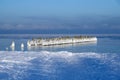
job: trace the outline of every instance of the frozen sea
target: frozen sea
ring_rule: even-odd
[[[0,80],[120,80],[120,36],[109,36],[103,37],[105,36],[98,37],[97,36],[98,40],[97,42],[87,43],[59,45],[52,46],[38,47],[27,47],[26,42],[27,44],[27,40],[29,40],[33,38],[38,38],[38,36],[24,35],[0,35]],[[15,48],[13,49],[10,48],[12,41],[15,41]],[[24,49],[21,49],[20,44],[23,43],[25,45]],[[42,37],[51,37],[50,35],[48,36],[42,35]]]

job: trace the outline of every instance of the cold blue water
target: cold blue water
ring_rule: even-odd
[[[120,80],[120,38],[119,36],[105,37],[98,37],[98,41],[96,42],[83,43],[77,44],[57,45],[53,46],[37,47],[27,47],[26,42],[27,44],[27,40],[31,39],[31,37],[25,37],[27,38],[21,37],[7,36],[3,37],[4,36],[0,37],[0,80]],[[15,41],[15,47],[14,49],[10,48],[12,41]],[[20,44],[23,43],[24,43],[25,46],[24,49],[21,49]]]

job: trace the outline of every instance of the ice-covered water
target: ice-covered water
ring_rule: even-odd
[[[33,47],[29,48],[25,45],[25,48],[22,52],[20,48],[20,43],[22,43],[23,41],[24,45],[28,39],[5,38],[1,38],[0,41],[0,80],[120,80],[120,38],[118,37],[105,37],[103,38],[98,38],[98,42],[96,43],[90,43],[66,45],[55,46],[41,47]],[[16,46],[14,51],[13,52],[9,46],[11,44],[12,40],[14,40],[17,46]],[[8,50],[6,50],[6,47],[8,47]]]
[[[25,51],[27,52],[17,51],[1,51],[0,54],[0,79],[3,80],[52,80],[67,80],[65,79],[74,80],[79,80],[84,79],[91,80],[116,80],[120,79],[120,58],[120,54],[115,54],[117,53],[112,54],[106,53],[95,53],[91,52],[85,53],[74,53],[65,51],[55,52],[44,51],[38,52],[33,52]]]

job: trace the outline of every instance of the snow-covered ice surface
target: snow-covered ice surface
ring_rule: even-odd
[[[107,80],[108,79],[115,80],[120,78],[119,73],[120,75],[120,54],[116,53],[113,54],[109,53],[98,53],[90,52],[76,53],[65,51],[54,52],[46,51],[34,52],[36,51],[24,51],[26,52],[18,51],[0,51],[0,80],[52,80],[65,80],[67,76],[67,79],[74,80],[83,79],[81,78],[86,77],[86,79],[92,79],[94,76],[94,79],[92,80],[100,79],[104,79],[105,76]],[[69,78],[68,76],[69,74]]]

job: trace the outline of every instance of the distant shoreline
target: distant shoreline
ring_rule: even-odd
[[[52,37],[66,36],[80,36],[78,35],[85,36],[95,36],[99,38],[104,37],[120,37],[120,34],[0,34],[0,38],[5,38],[18,39],[24,38],[25,39],[29,39],[43,37],[44,38],[49,37],[47,38]]]
[[[120,36],[120,34],[0,34],[0,36],[17,36],[15,35],[19,36],[17,35],[21,36],[25,35],[23,36],[30,36],[30,35],[34,36],[38,36],[42,35],[46,36],[50,35],[51,36],[58,35],[62,36],[60,35],[68,36],[66,35],[73,36],[81,35],[86,36],[84,35],[89,36]]]

